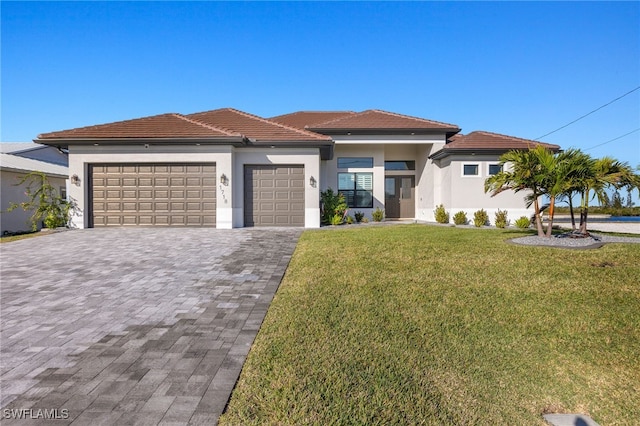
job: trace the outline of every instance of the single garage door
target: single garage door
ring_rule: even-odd
[[[277,166],[267,165],[246,165],[244,171],[245,194],[244,199],[244,226],[304,226],[305,211],[304,206],[304,167],[300,165]]]
[[[216,226],[216,173],[215,164],[173,164],[103,164],[91,166],[92,226],[134,226],[138,225],[151,226]]]

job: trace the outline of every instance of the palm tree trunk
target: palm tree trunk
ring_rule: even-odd
[[[541,220],[540,213],[540,209],[538,199],[537,197],[534,202],[535,216],[536,225],[538,233],[538,236],[543,237],[544,237],[544,233]]]
[[[576,229],[575,217],[574,212],[571,193],[569,199],[570,214],[572,226],[572,230],[575,231]]]
[[[555,197],[550,197],[550,203],[548,217],[548,223],[547,227],[546,236],[548,238],[550,238],[552,233],[552,229],[554,214],[555,201]]]
[[[589,191],[588,190],[584,192],[583,193],[583,194],[581,202],[581,208],[580,229],[580,233],[586,235],[587,233],[587,228],[588,206],[588,196]]]

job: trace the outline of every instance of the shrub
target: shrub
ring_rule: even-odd
[[[465,225],[468,223],[468,219],[466,213],[462,211],[459,211],[454,215],[453,220],[455,225]]]
[[[507,211],[501,211],[499,208],[495,214],[495,226],[499,228],[505,228],[509,223],[507,216]]]
[[[442,204],[441,204],[434,209],[435,220],[439,223],[444,224],[449,223],[449,213],[447,212]]]
[[[480,227],[486,225],[489,219],[487,212],[482,209],[475,212],[473,221],[475,226]]]
[[[346,217],[345,222],[348,224],[353,224],[355,221],[353,217],[349,215],[347,216]]]
[[[347,204],[343,194],[334,192],[330,187],[325,191],[320,193],[321,197],[322,208],[321,219],[323,224],[333,224],[334,218],[336,216],[340,216],[340,223],[342,223],[342,219],[347,208]]]
[[[530,227],[531,223],[530,219],[525,216],[522,216],[515,221],[515,225],[519,228],[521,229],[525,229]]]
[[[383,220],[384,216],[384,211],[382,210],[378,207],[372,214],[372,219],[377,222],[379,222]]]
[[[32,215],[29,219],[32,227],[32,231],[37,231],[39,222],[43,220],[45,228],[54,228],[67,226],[71,215],[75,211],[76,207],[74,202],[70,202],[62,198],[54,187],[50,184],[46,175],[42,172],[34,171],[23,177],[16,185],[26,184],[26,189],[25,194],[29,200],[21,203],[11,202],[7,210],[10,211],[20,208],[25,211],[31,211]]]
[[[331,217],[330,222],[331,225],[340,225],[344,222],[343,221],[344,216],[340,214],[336,214]]]
[[[355,219],[357,223],[359,223],[363,220],[364,216],[364,213],[360,211],[358,211],[354,213]]]

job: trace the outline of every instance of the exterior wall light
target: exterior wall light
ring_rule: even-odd
[[[75,185],[78,186],[79,186],[80,182],[80,179],[78,175],[76,174],[74,174],[74,175],[70,177],[70,182]]]
[[[309,182],[310,186],[315,188],[317,183],[316,179],[312,176],[311,175]]]
[[[223,173],[220,177],[220,183],[225,186],[228,186],[229,182],[229,180],[227,176]]]

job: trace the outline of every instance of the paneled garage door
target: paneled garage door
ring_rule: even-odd
[[[245,192],[244,201],[244,226],[304,226],[305,211],[304,206],[304,166],[286,166],[246,165],[244,171]]]
[[[102,164],[91,166],[92,226],[134,226],[138,225],[181,226],[216,226],[216,169],[214,164]]]

